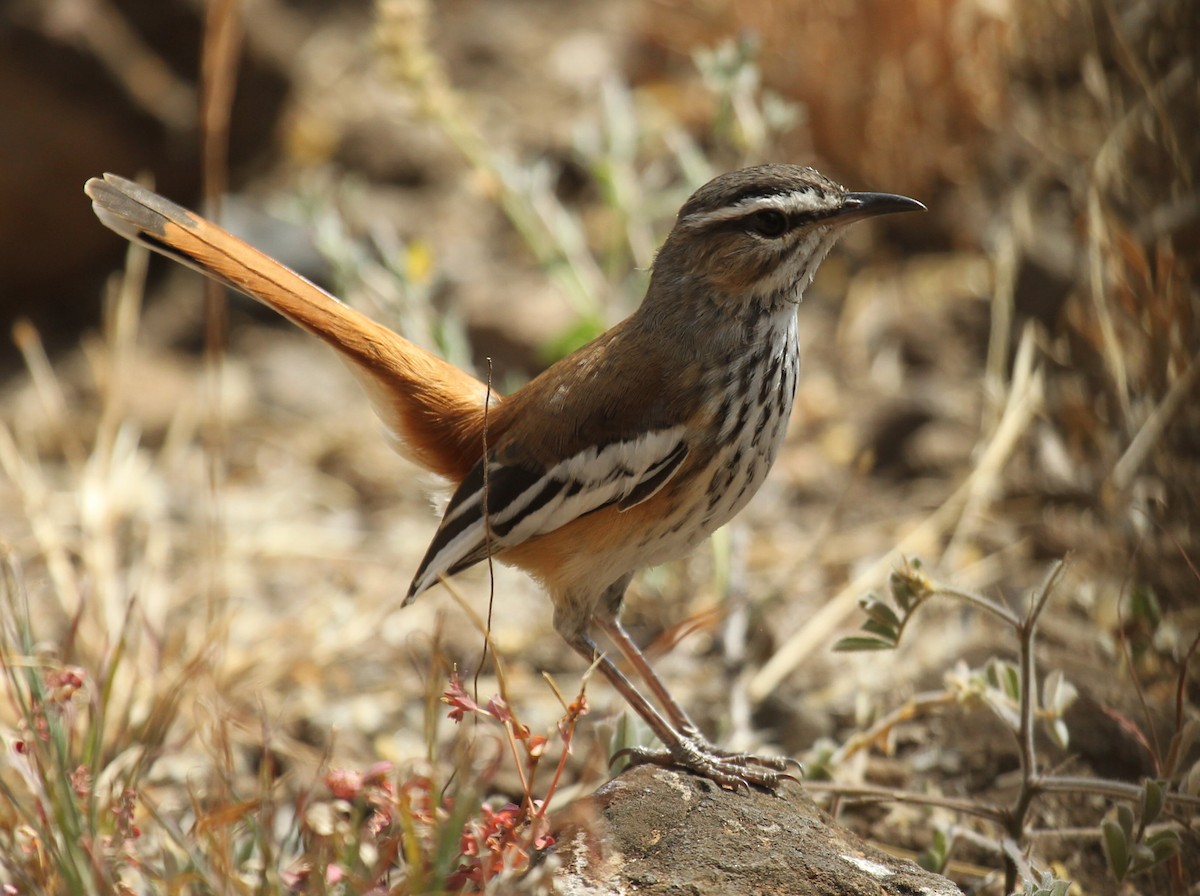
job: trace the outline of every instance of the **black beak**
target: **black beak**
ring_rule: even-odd
[[[833,218],[840,224],[847,223],[881,215],[926,210],[926,205],[916,200],[895,194],[868,192],[846,193],[841,208],[833,213]]]

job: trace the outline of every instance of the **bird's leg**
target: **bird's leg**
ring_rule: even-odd
[[[649,688],[665,711],[668,717],[677,731],[690,739],[703,739],[699,728],[691,719],[684,708],[673,698],[640,649],[617,619],[609,619],[597,616],[595,620],[596,624],[618,648],[636,672],[638,676]]]
[[[785,757],[763,756],[751,753],[726,751],[710,743],[680,704],[674,699],[641,650],[616,618],[606,618],[598,616],[595,621],[598,626],[619,649],[644,683],[648,686],[665,711],[676,732],[706,753],[716,756],[736,765],[756,765],[780,771],[793,767],[800,768],[800,764],[795,760]]]
[[[796,780],[781,770],[759,764],[746,764],[722,755],[709,746],[677,731],[639,691],[608,657],[599,651],[591,637],[585,632],[578,632],[567,639],[571,646],[604,675],[629,704],[646,722],[665,747],[662,751],[635,746],[618,752],[613,758],[625,757],[634,764],[643,763],[681,767],[707,778],[728,789],[736,789],[753,784],[773,790],[785,780]]]
[[[591,619],[608,637],[624,656],[640,679],[646,684],[665,711],[675,731],[688,739],[703,741],[700,730],[684,709],[670,694],[665,684],[654,671],[645,656],[620,623],[619,615],[630,577],[625,577],[608,588],[598,609]]]
[[[635,686],[596,645],[589,635],[583,633],[568,639],[568,643],[589,663],[593,664],[622,696],[630,706],[649,726],[659,740],[669,745],[684,738],[641,693]]]
[[[683,709],[674,701],[629,637],[615,622],[630,576],[626,576],[605,589],[599,600],[579,598],[575,595],[562,595],[556,600],[554,626],[565,641],[600,672],[644,721],[663,745],[663,751],[634,747],[620,751],[613,758],[626,757],[633,763],[648,763],[685,768],[731,789],[753,784],[772,789],[791,776],[768,764],[745,762],[723,755],[703,739]],[[637,655],[631,660],[635,669],[662,702],[668,717],[664,716],[596,645],[591,635],[592,625],[598,623],[624,653],[628,647]]]

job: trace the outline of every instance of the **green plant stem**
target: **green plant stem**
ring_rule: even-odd
[[[513,727],[513,723],[503,722],[502,726],[505,732],[508,745],[513,758],[513,763],[519,778],[524,800],[532,810],[532,778],[526,774],[526,767],[521,757]]]
[[[563,775],[570,752],[569,747],[574,735],[577,721],[577,717],[572,715],[568,723],[566,734],[558,763],[545,795],[532,820],[531,830],[536,831],[536,825],[542,821]]]

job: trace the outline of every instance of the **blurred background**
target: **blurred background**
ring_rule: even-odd
[[[766,488],[737,522],[689,560],[641,576],[627,606],[631,628],[709,731],[740,747],[765,743],[814,763],[901,704],[1014,651],[993,623],[949,601],[924,608],[893,653],[831,654],[832,642],[861,624],[855,600],[884,583],[900,555],[920,557],[936,577],[1017,604],[1061,557],[1069,562],[1041,629],[1039,663],[1075,684],[1067,746],[1046,744],[1046,761],[1068,771],[1136,781],[1160,775],[1166,743],[1196,708],[1200,672],[1186,664],[1200,625],[1196,527],[1200,513],[1200,403],[1197,4],[1184,0],[748,0],[737,2],[484,0],[242,1],[236,14],[185,0],[9,0],[0,17],[0,316],[9,339],[0,354],[0,542],[51,653],[85,669],[104,667],[114,643],[129,644],[118,687],[128,719],[159,719],[154,786],[161,805],[186,804],[178,782],[218,752],[251,777],[267,764],[302,788],[322,763],[416,762],[449,734],[430,731],[429,707],[452,663],[473,674],[483,643],[469,617],[487,613],[487,571],[460,576],[461,604],[439,591],[399,614],[399,598],[436,525],[429,482],[390,452],[352,378],[318,343],[241,298],[232,299],[227,337],[207,319],[198,276],[133,254],[94,219],[81,185],[104,170],[143,179],[181,204],[204,208],[203,183],[223,194],[222,224],[371,315],[509,390],[636,308],[657,246],[687,194],[717,172],[767,160],[810,164],[852,189],[905,193],[930,210],[856,227],[826,263],[800,309],[803,370],[788,444]],[[835,769],[837,779],[1005,800],[1016,752],[994,719],[954,701],[897,725]],[[574,694],[582,669],[552,632],[548,602],[521,575],[497,569],[492,630],[511,700],[534,729],[552,726],[561,709],[542,672]],[[846,814],[860,833],[915,850],[951,814],[874,806]],[[570,774],[585,788],[602,779],[619,703],[599,684]],[[1045,839],[1038,855],[1104,880],[1098,841]],[[235,35],[212,83],[234,92],[228,110],[200,82],[206,16],[210,32]],[[1082,798],[1036,819],[1044,829],[1095,825],[1106,805]],[[968,843],[959,880],[993,893],[997,856]],[[489,658],[480,690],[498,686]],[[134,747],[132,726],[112,742]]]

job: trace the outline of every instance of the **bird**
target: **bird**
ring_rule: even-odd
[[[139,242],[267,305],[335,348],[356,375],[402,454],[448,481],[452,494],[404,598],[406,605],[437,583],[489,557],[523,570],[541,584],[553,602],[553,626],[568,644],[607,679],[661,742],[661,748],[633,747],[620,752],[632,762],[680,767],[732,790],[753,785],[773,791],[790,778],[794,759],[727,751],[709,741],[660,679],[619,619],[630,580],[640,570],[682,557],[740,511],[760,488],[783,443],[799,375],[798,306],[819,265],[848,225],[867,218],[926,209],[918,200],[891,193],[849,191],[810,167],[776,163],[721,173],[687,198],[653,261],[645,299],[630,316],[503,398],[474,376],[379,324],[209,221],[136,183],[110,173],[84,185],[99,221],[129,240]],[[650,695],[645,694],[595,641],[598,633],[611,642]]]

